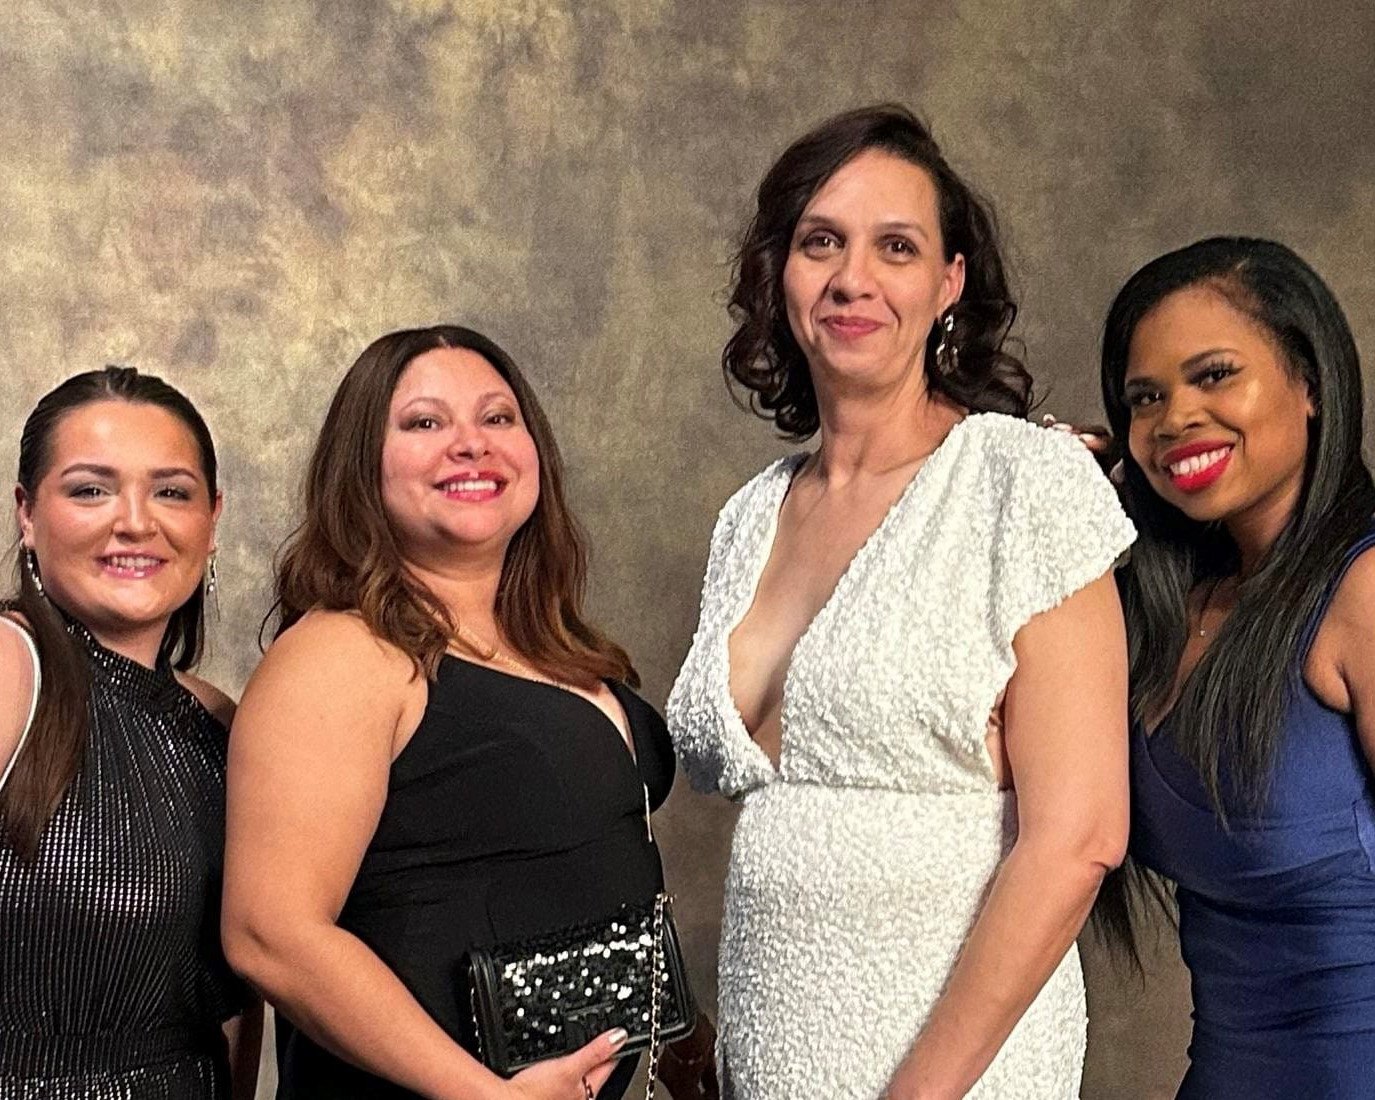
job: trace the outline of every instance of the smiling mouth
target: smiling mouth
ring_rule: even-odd
[[[494,499],[505,489],[505,481],[493,478],[456,478],[440,483],[438,487],[445,496],[451,499],[473,502]]]
[[[118,554],[104,556],[98,559],[106,573],[122,579],[143,579],[159,571],[166,563],[165,559],[148,555]]]
[[[1210,486],[1221,476],[1229,464],[1232,446],[1225,446],[1190,456],[1169,464],[1166,468],[1171,482],[1176,488],[1186,492],[1195,492]]]
[[[864,318],[852,317],[829,317],[822,321],[824,326],[837,335],[848,338],[854,338],[870,334],[882,327],[879,322]]]

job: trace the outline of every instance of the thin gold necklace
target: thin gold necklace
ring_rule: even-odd
[[[491,644],[485,647],[478,644],[478,640],[459,627],[455,631],[455,639],[481,661],[499,664],[523,678],[561,688],[568,689],[569,685],[546,675],[523,660],[518,660],[505,654],[497,643]]]

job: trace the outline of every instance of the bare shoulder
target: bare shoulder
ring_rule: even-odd
[[[1335,646],[1334,654],[1346,664],[1348,658],[1355,657],[1368,667],[1375,667],[1375,547],[1360,554],[1350,565],[1335,591],[1321,630]]]
[[[209,682],[198,676],[187,672],[177,672],[177,679],[182,686],[192,693],[206,710],[222,725],[228,730],[233,718],[236,704],[232,698]]]
[[[379,709],[395,709],[404,701],[417,678],[416,665],[405,652],[374,635],[360,617],[348,612],[310,611],[274,641],[248,682],[240,710],[263,701],[308,693],[318,705],[337,713],[359,708],[375,713]]]
[[[262,665],[299,667],[305,665],[321,669],[346,667],[358,673],[392,675],[402,674],[408,679],[415,668],[411,658],[397,647],[375,635],[359,615],[349,612],[315,610],[307,613],[272,643]]]

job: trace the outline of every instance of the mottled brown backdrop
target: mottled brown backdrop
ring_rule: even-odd
[[[1005,225],[1024,306],[1019,327],[1049,408],[1064,416],[1096,418],[1096,337],[1111,294],[1130,271],[1157,252],[1220,231],[1275,236],[1299,248],[1335,286],[1368,353],[1374,339],[1375,191],[1375,16],[1361,0],[1071,2],[1067,0],[892,0],[838,5],[831,0],[392,0],[388,3],[222,0],[11,0],[0,36],[0,201],[5,257],[0,267],[0,468],[13,469],[18,423],[37,396],[66,374],[116,360],[165,374],[202,405],[222,450],[227,495],[211,678],[237,692],[253,667],[272,554],[292,522],[302,464],[336,379],[369,339],[392,327],[445,320],[475,325],[509,346],[544,394],[568,459],[575,501],[595,540],[593,601],[598,617],[634,651],[653,701],[662,702],[694,626],[700,573],[714,513],[733,488],[781,449],[768,428],[732,406],[717,369],[729,255],[760,173],[788,140],[825,115],[869,100],[902,99],[930,119],[954,163],[994,198]],[[1181,1070],[1188,1008],[1173,941],[1166,940],[1144,990],[1116,975],[1089,945],[1092,1038],[1083,1096],[1103,1100],[1169,1096]],[[714,1002],[714,951],[731,810],[678,787],[660,830],[702,1000]]]

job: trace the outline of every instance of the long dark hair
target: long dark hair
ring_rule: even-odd
[[[35,859],[42,833],[80,767],[90,730],[88,666],[84,651],[67,631],[61,612],[39,588],[25,563],[26,553],[16,548],[16,595],[4,605],[24,617],[40,656],[41,684],[30,734],[0,795],[0,829],[6,842],[25,860]],[[71,412],[89,404],[112,400],[160,407],[181,421],[194,438],[212,506],[217,494],[217,459],[209,429],[197,409],[183,394],[159,378],[128,367],[112,366],[72,376],[39,400],[26,421],[21,436],[17,479],[32,507],[40,483],[51,467],[54,435],[61,421]],[[203,586],[198,586],[189,599],[173,612],[160,645],[159,657],[181,671],[191,669],[201,660],[205,638]]]
[[[276,569],[275,635],[280,635],[311,608],[357,611],[373,633],[411,656],[418,669],[432,678],[459,625],[443,602],[409,570],[382,501],[380,469],[392,395],[405,367],[425,352],[443,348],[466,349],[483,356],[512,389],[539,456],[539,498],[534,512],[508,544],[498,591],[495,615],[505,637],[533,666],[551,678],[584,685],[605,677],[639,684],[626,652],[585,621],[582,610],[587,566],[586,542],[565,498],[561,457],[551,428],[534,393],[509,355],[491,339],[463,326],[439,325],[390,333],[372,342],[352,365],[337,389],[308,465],[303,520],[284,546]]]
[[[1024,417],[1032,405],[1032,379],[1018,358],[1003,348],[1018,310],[1010,292],[993,208],[950,167],[927,127],[907,108],[892,103],[851,110],[824,122],[788,147],[766,174],[758,189],[756,211],[744,234],[736,259],[728,310],[738,326],[723,350],[722,365],[726,378],[750,391],[750,409],[773,422],[785,437],[798,440],[811,436],[820,424],[810,369],[789,325],[783,291],[783,274],[796,225],[808,203],[835,172],[865,150],[880,149],[927,171],[936,188],[943,248],[947,263],[958,253],[965,257],[965,283],[961,298],[952,307],[957,362],[952,370],[932,369],[943,330],[937,323],[927,338],[925,361],[929,388],[972,411],[996,411]]]
[[[1132,412],[1123,392],[1131,342],[1139,323],[1169,295],[1190,287],[1211,287],[1270,334],[1293,376],[1306,383],[1313,406],[1301,495],[1293,514],[1257,570],[1240,583],[1236,607],[1186,682],[1172,713],[1172,737],[1180,753],[1197,770],[1220,819],[1260,811],[1266,800],[1285,713],[1301,677],[1300,644],[1344,556],[1375,517],[1375,485],[1362,457],[1363,407],[1360,363],[1353,337],[1338,302],[1317,273],[1289,249],[1270,240],[1210,238],[1157,258],[1132,276],[1116,297],[1104,327],[1101,369],[1102,394],[1113,435],[1126,441]],[[1137,723],[1158,716],[1173,691],[1187,635],[1186,597],[1200,583],[1237,572],[1237,549],[1222,526],[1194,521],[1158,496],[1125,446],[1123,500],[1140,533],[1121,578],[1130,649],[1130,712]],[[1122,930],[1122,905],[1100,918]]]

